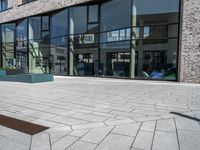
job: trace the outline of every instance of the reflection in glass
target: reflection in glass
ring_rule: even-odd
[[[97,75],[98,73],[98,43],[98,32],[99,28],[98,19],[98,7],[97,5],[94,5],[90,6],[84,6],[74,7],[69,9],[70,11],[70,41],[70,61],[69,59],[70,72],[69,70],[70,75],[76,75],[80,76],[87,75]]]
[[[92,5],[87,7],[90,7],[88,8],[89,10],[89,17],[88,15],[89,20],[88,21],[89,23],[98,22],[98,5]]]
[[[62,11],[52,15],[51,20],[51,33],[50,44],[51,42],[50,49],[50,71],[52,74],[67,75],[68,71],[68,59],[67,55],[68,51],[67,47],[68,43],[68,35],[67,37],[68,31],[68,10],[66,9]]]
[[[87,6],[83,6],[79,7],[76,7],[70,8],[70,18],[73,22],[73,26],[74,32],[73,34],[77,34],[86,33],[87,31]]]
[[[49,73],[49,31],[45,29],[44,31],[42,26],[43,22],[43,20],[40,15],[37,17],[30,17],[29,20],[29,72],[32,73]],[[46,18],[44,21],[44,24],[48,23],[46,22]]]
[[[87,76],[94,75],[94,67],[93,54],[89,53],[80,54],[79,52],[79,54],[75,54],[75,69],[76,75],[81,76]]]
[[[113,1],[106,2],[102,4],[101,9],[101,31],[105,31],[118,29],[123,28],[130,27],[131,21],[130,23],[131,7],[131,0],[111,0]],[[113,8],[115,9],[112,9]]]
[[[130,39],[131,31],[129,27],[131,26],[130,17],[131,19],[131,10],[130,6],[131,4],[131,0],[114,0],[103,3],[101,7],[101,25],[100,29],[102,33],[100,34],[101,40],[100,51],[100,67],[99,74],[105,76],[125,77],[129,77],[130,72],[129,67],[130,69]],[[115,8],[116,9],[111,9],[111,8]]]
[[[149,79],[170,80],[176,80],[177,61],[177,46],[178,34],[179,0],[134,0],[133,2],[132,23],[133,27],[132,32],[133,32],[132,36],[131,61],[136,63],[131,65],[132,78],[136,77]],[[137,44],[136,39],[140,39]]]
[[[100,66],[100,73],[98,74],[105,76],[125,77],[129,77],[130,71],[129,73],[130,61],[130,41],[126,42],[116,42],[104,44],[101,45]]]
[[[15,32],[15,24],[13,23],[9,24],[4,24],[1,26],[2,36],[2,64],[3,68],[16,68],[16,64],[15,53],[14,55],[15,51],[14,52],[15,48],[14,46]]]
[[[0,11],[6,10],[8,7],[8,1],[6,0],[0,0]]]
[[[1,44],[2,61],[3,67],[16,68],[23,69],[26,73],[29,67],[29,73],[48,73],[66,75],[97,75],[123,77],[140,78],[166,80],[176,80],[177,64],[178,31],[179,29],[179,0],[111,0],[107,1],[103,1],[99,4],[85,5],[80,5],[53,12],[49,16],[45,15],[29,17],[28,19],[19,20],[14,24],[10,23],[1,25],[2,46]],[[1,0],[0,9],[5,8],[6,0]],[[26,64],[29,59],[29,65]]]
[[[28,73],[27,58],[28,58],[27,55],[28,57],[27,50],[27,41],[28,43],[27,38],[27,19],[23,20],[17,22],[16,31],[16,62],[17,68],[21,69],[23,73]]]

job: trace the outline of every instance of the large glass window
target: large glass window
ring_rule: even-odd
[[[130,18],[131,13],[131,9],[130,4],[131,6],[131,0],[111,0],[113,1],[106,2],[102,4],[101,11],[101,31],[105,31],[118,29],[123,28],[130,27],[131,19],[130,20],[131,16]]]
[[[76,7],[70,8],[70,19],[72,20],[71,24],[72,28],[71,29],[73,28],[73,34],[77,34],[86,33],[87,31],[87,6],[83,6],[79,7]]]
[[[90,7],[89,5],[88,12],[89,10],[88,18],[88,22],[92,23],[92,22],[96,23],[94,22],[98,22],[98,5],[91,5]]]
[[[98,43],[98,34],[99,26],[98,21],[99,23],[98,16],[98,5],[93,5],[89,6],[82,6],[70,8],[70,60],[70,75],[97,75],[98,73]]]
[[[102,4],[101,11],[101,26],[100,28],[101,32],[100,37],[101,35],[100,52],[100,67],[99,74],[102,75],[110,76],[123,77],[129,77],[130,59],[130,37],[131,29],[130,31],[131,21],[131,0],[111,0],[113,1],[106,2]]]
[[[66,75],[95,75],[122,77],[140,78],[145,79],[172,80],[176,80],[177,76],[177,62],[179,19],[179,0],[110,0],[106,1],[102,1],[92,4],[80,5],[52,12],[48,15],[35,16],[25,19],[16,21],[15,23],[1,24],[1,51],[2,55],[1,60],[3,67],[22,69],[24,72],[35,73],[48,73]],[[0,0],[0,11],[7,9],[7,0]],[[31,2],[35,0],[23,0],[23,3]]]
[[[170,80],[176,80],[177,61],[178,33],[179,4],[179,0],[133,0],[132,25],[132,32],[133,32],[132,36],[131,61],[133,62],[131,68],[131,77],[136,77],[149,79]]]
[[[49,73],[49,29],[48,16],[39,16],[35,17],[30,17],[29,20],[29,72],[32,73]]]
[[[1,26],[2,36],[1,34],[2,40],[2,47],[1,45],[2,53],[2,64],[3,68],[7,68],[12,69],[16,68],[15,51],[15,29],[16,27],[14,23],[9,23],[11,24],[4,24]]]
[[[68,10],[66,9],[62,11],[52,15],[51,20],[51,27],[50,50],[50,69],[51,73],[56,74],[67,75],[68,71]]]
[[[23,19],[25,20],[18,21],[16,24],[16,62],[17,68],[22,70],[21,72],[29,73],[28,72],[28,68],[27,64],[28,54],[27,45],[28,47],[27,42],[28,44],[27,34],[28,30],[27,29],[27,19]]]

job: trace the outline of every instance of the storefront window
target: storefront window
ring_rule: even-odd
[[[97,75],[98,73],[98,35],[99,25],[98,14],[99,10],[98,5],[93,5],[89,6],[82,6],[78,7],[70,8],[70,56],[70,75],[76,75],[80,76],[87,75]]]
[[[80,5],[56,11],[39,16],[28,17],[27,19],[19,20],[14,23],[1,24],[1,65],[4,67],[21,69],[25,72],[34,73],[49,73],[63,75],[88,76],[107,76],[124,77],[148,79],[167,80],[177,80],[177,66],[179,18],[179,0],[110,0],[90,4]],[[7,0],[0,0],[0,10],[7,9]],[[35,0],[23,0],[23,3],[31,2]]]
[[[32,73],[49,73],[49,29],[47,24],[49,24],[48,21],[50,19],[47,19],[48,16],[43,17],[39,16],[37,17],[30,17],[29,20],[29,72]]]
[[[14,23],[9,23],[11,24],[4,24],[1,26],[2,36],[1,34],[2,40],[2,47],[1,45],[2,53],[2,64],[3,68],[15,69],[16,67],[15,50],[15,42],[14,44],[15,38],[15,29],[16,27]]]
[[[16,25],[16,64],[18,69],[21,69],[21,72],[28,73],[28,68],[27,64],[28,54],[27,45],[28,47],[27,42],[28,42],[27,35],[27,19],[19,21],[18,21]]]
[[[52,15],[51,20],[51,29],[50,46],[50,72],[53,74],[67,75],[68,71],[68,10],[66,9],[62,11]]]
[[[100,55],[100,67],[99,74],[102,75],[108,76],[125,77],[129,77],[130,55],[130,40],[131,10],[131,0],[123,0],[125,1],[118,0],[114,0],[102,4],[101,11],[101,26],[100,28],[101,32],[100,37],[101,35],[101,39],[100,48],[101,46]],[[110,9],[113,8],[115,9]]]
[[[90,5],[92,6],[87,6],[89,7],[88,10],[89,11],[88,18],[89,19],[88,22],[92,23],[92,22],[96,23],[94,22],[98,22],[98,5]]]
[[[151,79],[168,80],[176,80],[177,60],[178,29],[179,7],[179,0],[134,0],[133,2],[132,23],[133,27],[132,32],[133,32],[132,37],[132,44],[131,53],[133,54],[131,58],[132,62],[134,62],[131,67],[132,71],[131,77]],[[135,56],[137,52],[138,58],[137,60]],[[137,44],[136,40],[140,40]],[[137,27],[137,32],[135,30]]]

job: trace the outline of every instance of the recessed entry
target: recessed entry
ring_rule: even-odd
[[[39,133],[49,128],[47,127],[35,124],[21,120],[14,118],[3,115],[0,115],[0,125],[4,126],[5,127],[19,131],[27,134],[32,135]]]

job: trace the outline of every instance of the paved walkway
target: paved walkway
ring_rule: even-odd
[[[10,129],[0,126],[0,150],[200,150],[200,118],[200,89],[200,85],[196,84],[183,84],[172,82],[163,82],[141,81],[112,79],[94,78],[88,78],[56,77],[55,82],[51,83],[31,84],[0,82],[0,114],[2,114],[38,124],[50,127],[48,130],[32,136]]]

